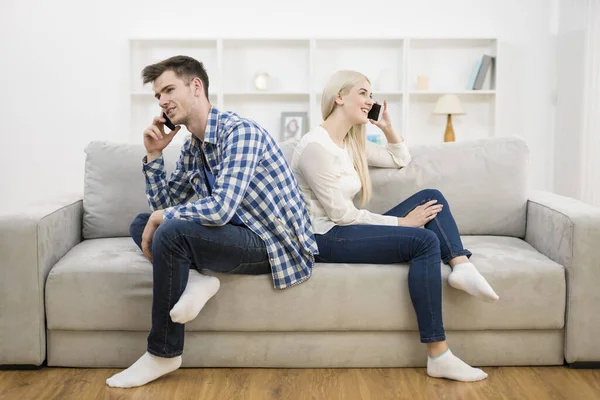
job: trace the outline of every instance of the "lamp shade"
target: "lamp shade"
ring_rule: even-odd
[[[465,114],[462,107],[460,101],[456,95],[452,95],[448,94],[449,95],[444,95],[439,98],[434,109],[433,114],[445,114],[443,115],[451,114],[455,115],[460,114]]]

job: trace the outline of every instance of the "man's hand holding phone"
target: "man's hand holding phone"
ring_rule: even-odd
[[[161,156],[163,150],[167,147],[181,128],[181,126],[174,126],[164,113],[163,114],[154,118],[152,124],[144,132],[143,138],[145,147],[147,152],[147,163]],[[164,129],[165,124],[168,127],[173,126],[173,129],[167,134]]]

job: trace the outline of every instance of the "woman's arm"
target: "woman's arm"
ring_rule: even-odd
[[[411,157],[408,148],[404,142],[400,143],[389,143],[384,146],[376,144],[367,140],[366,143],[366,152],[368,165],[376,167],[387,168],[401,168],[406,166],[411,162]]]
[[[387,146],[380,146],[368,141],[366,146],[367,156],[367,163],[371,166],[386,168],[400,168],[404,167],[410,163],[411,157],[403,138],[397,133],[392,126],[391,119],[387,110],[387,102],[384,101],[382,118],[378,121],[370,120],[370,122],[382,130],[386,138],[387,142]]]
[[[385,216],[356,208],[351,200],[344,197],[340,181],[342,167],[339,160],[318,143],[309,143],[300,156],[298,164],[298,169],[331,220],[338,225],[352,225],[357,224],[398,226],[398,218],[393,216]]]

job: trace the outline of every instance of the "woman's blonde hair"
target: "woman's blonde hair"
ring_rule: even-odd
[[[359,176],[362,186],[362,190],[360,203],[363,205],[369,201],[372,191],[372,186],[368,170],[368,166],[366,154],[366,137],[364,124],[357,124],[352,126],[347,135],[345,141],[350,147],[353,157],[354,166]],[[323,91],[321,105],[322,117],[324,121],[328,118],[338,105],[335,100],[338,95],[346,95],[350,90],[364,79],[370,82],[367,77],[358,72],[349,70],[340,70],[333,74],[326,85]]]

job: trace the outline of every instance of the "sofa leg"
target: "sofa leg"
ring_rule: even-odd
[[[40,365],[25,364],[7,365],[0,365],[0,370],[39,370],[47,366],[47,363],[45,359]]]
[[[600,361],[596,361],[592,362],[581,362],[567,363],[568,368],[579,369],[600,369]]]

